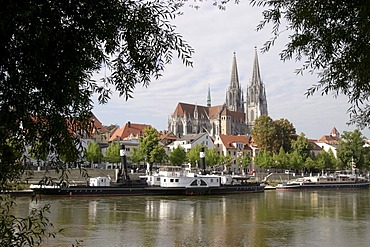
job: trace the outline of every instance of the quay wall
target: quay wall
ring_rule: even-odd
[[[49,171],[42,170],[40,171],[34,170],[29,174],[25,173],[21,179],[27,184],[36,184],[40,181],[45,177],[49,177],[55,181],[59,181],[61,174],[53,170]],[[87,168],[83,170],[86,171],[89,177],[108,176],[115,180],[115,169],[93,169]],[[86,184],[87,178],[83,177],[80,169],[69,169],[67,173],[69,182],[80,184]],[[129,174],[131,179],[136,179],[141,175],[145,175],[142,173],[133,173]]]

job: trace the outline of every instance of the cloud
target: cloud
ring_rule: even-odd
[[[230,81],[233,53],[236,52],[239,77],[244,93],[251,77],[255,46],[259,49],[272,36],[269,29],[256,33],[256,26],[262,18],[261,8],[251,8],[247,1],[242,1],[239,5],[229,4],[226,11],[221,11],[208,2],[203,3],[200,10],[185,7],[183,16],[176,19],[174,23],[177,27],[177,31],[195,50],[193,57],[194,67],[185,67],[177,57],[166,68],[161,79],[153,82],[147,88],[138,85],[134,91],[134,98],[126,101],[115,94],[107,105],[95,105],[94,113],[106,125],[116,123],[122,126],[127,121],[150,124],[159,130],[167,129],[168,118],[173,112],[179,101],[201,105],[206,105],[208,86],[211,87],[212,105],[224,104],[225,94]],[[335,100],[330,96],[323,96],[317,95],[307,98],[304,94],[309,87],[317,82],[316,76],[308,74],[296,75],[295,70],[301,67],[302,63],[291,61],[284,62],[280,61],[279,53],[288,39],[285,33],[267,53],[258,53],[261,75],[266,87],[269,114],[273,119],[286,118],[296,127],[298,133],[303,132],[310,138],[319,138],[325,134],[329,134],[334,126],[341,132],[355,129],[346,125],[349,119],[347,112],[348,106],[345,96]],[[369,137],[367,131],[361,131]]]

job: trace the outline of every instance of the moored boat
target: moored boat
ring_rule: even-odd
[[[158,172],[152,173],[151,168],[148,169],[148,175],[140,176],[138,180],[131,180],[127,170],[125,150],[123,144],[120,149],[122,169],[118,171],[119,176],[117,176],[116,183],[111,185],[109,177],[104,177],[90,178],[88,185],[75,185],[56,186],[36,185],[31,187],[36,194],[43,195],[78,196],[114,196],[137,195],[213,195],[241,193],[264,192],[264,184],[257,182],[250,182],[249,177],[239,176],[206,174],[205,169],[205,161],[204,148],[201,148],[200,157],[200,170],[196,173],[191,171],[191,167],[185,168],[173,166],[166,166],[159,169]]]
[[[370,183],[368,179],[364,177],[361,177],[355,174],[332,174],[327,176],[322,175],[314,176],[309,176],[286,182],[287,183],[281,183],[276,186],[276,190],[297,190],[318,189],[328,189],[351,188],[369,188]]]
[[[140,180],[128,180],[123,184],[116,183],[111,185],[109,177],[102,177],[90,178],[88,185],[49,186],[41,185],[37,185],[31,186],[35,193],[42,195],[69,196],[114,196],[137,195],[214,195],[257,192],[264,192],[264,185],[258,182],[251,182],[249,177],[228,175],[216,175],[208,174],[204,175],[194,173],[189,170],[185,170],[180,167],[170,167],[161,167],[159,171],[151,175],[140,176]]]

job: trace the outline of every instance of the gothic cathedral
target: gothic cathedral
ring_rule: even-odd
[[[207,106],[194,105],[179,102],[173,114],[169,117],[168,124],[168,130],[179,136],[190,134],[195,134],[203,132],[207,132],[212,136],[223,134],[226,135],[242,135],[249,134],[252,128],[255,119],[262,115],[267,115],[267,102],[264,84],[261,80],[256,47],[255,52],[252,77],[247,88],[246,99],[245,102],[243,91],[239,79],[236,58],[236,54],[234,53],[232,63],[230,84],[226,92],[226,98],[224,104],[220,105],[212,106],[211,101],[211,96],[210,87],[208,87]]]

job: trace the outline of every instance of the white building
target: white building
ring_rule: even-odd
[[[180,146],[187,152],[192,148],[197,145],[203,145],[209,149],[213,148],[214,144],[212,139],[208,133],[200,133],[198,134],[190,134],[182,136],[168,146],[171,152],[172,151],[179,146]]]

